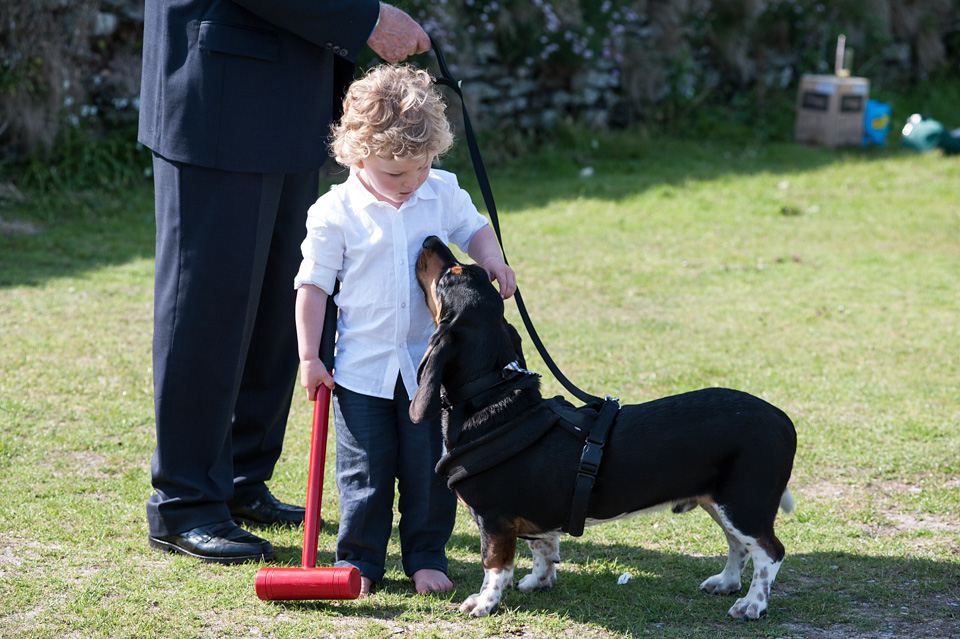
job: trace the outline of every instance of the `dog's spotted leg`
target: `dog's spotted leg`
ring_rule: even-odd
[[[721,573],[705,580],[699,588],[717,594],[728,594],[740,589],[740,575],[749,557],[753,562],[754,570],[750,588],[745,596],[737,600],[728,611],[729,616],[740,619],[755,620],[766,614],[770,590],[781,565],[783,556],[783,546],[773,534],[764,538],[757,538],[741,533],[730,521],[721,508],[712,503],[702,502],[701,504],[721,526],[727,538],[730,551],[725,568]]]
[[[700,585],[700,589],[710,593],[723,595],[735,593],[741,589],[741,575],[751,554],[744,544],[731,535],[727,533],[728,551],[727,561],[722,572],[706,579]]]
[[[754,565],[754,572],[751,584],[746,596],[739,598],[728,611],[728,615],[734,618],[752,620],[758,619],[766,613],[770,590],[783,560],[777,561],[773,560],[764,549],[758,547],[756,552],[750,552]]]
[[[502,598],[502,594],[505,589],[511,587],[513,582],[514,564],[517,536],[513,535],[506,535],[496,538],[489,536],[481,529],[481,541],[484,570],[484,579],[480,591],[468,597],[460,606],[460,611],[473,617],[488,616],[495,610]]]
[[[484,580],[480,592],[469,596],[460,606],[460,611],[473,617],[487,616],[495,610],[502,598],[503,589],[511,587],[514,569],[512,565],[497,570],[484,568]]]
[[[704,501],[701,505],[722,528],[728,544],[728,554],[726,564],[722,572],[706,579],[699,585],[700,589],[713,594],[729,594],[739,591],[741,587],[741,573],[745,567],[750,554],[746,547],[732,532],[732,527],[726,519],[722,516],[713,503]]]
[[[555,534],[544,538],[531,539],[527,542],[533,557],[533,571],[521,579],[518,584],[518,589],[523,592],[530,592],[534,590],[553,587],[556,582],[556,564],[560,561],[559,552],[559,536]]]

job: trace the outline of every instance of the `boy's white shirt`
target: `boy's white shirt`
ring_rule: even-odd
[[[355,392],[382,398],[393,398],[398,372],[410,398],[416,389],[416,371],[435,326],[415,276],[415,265],[423,240],[431,234],[457,246],[465,252],[473,235],[489,222],[478,211],[467,193],[459,187],[456,176],[450,172],[432,169],[425,183],[398,209],[388,203],[379,201],[365,187],[352,169],[346,182],[334,186],[308,210],[306,237],[301,246],[303,257],[294,285],[312,284],[330,294],[338,278],[342,287],[335,300],[340,307],[334,377],[337,384]]]

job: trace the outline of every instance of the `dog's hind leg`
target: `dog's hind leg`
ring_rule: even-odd
[[[739,589],[739,577],[748,556],[753,562],[754,571],[749,590],[745,596],[737,600],[728,611],[729,616],[740,619],[755,620],[766,614],[770,590],[782,563],[784,552],[783,545],[772,532],[772,524],[770,534],[759,537],[753,537],[740,532],[730,521],[724,512],[714,504],[703,503],[701,504],[722,527],[726,535],[731,551],[724,571],[717,575],[708,579],[701,584],[702,589],[720,594],[732,592]],[[730,576],[735,570],[737,588],[724,589],[724,585],[730,586]]]
[[[533,571],[521,579],[518,584],[518,589],[523,592],[530,592],[538,589],[554,587],[556,580],[556,564],[560,562],[559,551],[559,537],[556,533],[546,537],[528,540],[527,543],[533,557]]]
[[[745,545],[731,532],[732,528],[726,518],[721,516],[715,505],[711,502],[701,502],[702,508],[707,511],[723,530],[728,544],[728,554],[726,564],[722,572],[707,579],[700,584],[700,589],[713,594],[729,594],[739,591],[741,587],[741,574],[745,567],[750,554]]]
[[[754,568],[751,584],[746,596],[739,598],[728,611],[729,616],[740,619],[755,620],[766,614],[770,591],[777,574],[782,564],[782,559],[776,560],[758,543],[756,547],[750,550]],[[779,542],[774,536],[773,540]]]

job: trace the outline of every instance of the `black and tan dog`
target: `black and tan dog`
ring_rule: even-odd
[[[418,386],[409,413],[415,423],[442,412],[443,434],[448,453],[438,466],[478,524],[485,577],[480,591],[462,603],[461,611],[476,616],[490,615],[501,599],[503,589],[512,585],[517,537],[526,538],[533,555],[533,572],[520,580],[517,587],[524,592],[555,585],[559,532],[567,530],[575,484],[591,409],[576,410],[561,399],[543,400],[537,376],[525,370],[518,332],[504,319],[504,304],[482,267],[460,263],[437,237],[425,239],[415,271],[437,325],[420,366]],[[587,526],[666,506],[679,513],[701,505],[722,528],[730,548],[725,568],[699,585],[704,591],[726,595],[741,589],[740,576],[749,558],[755,568],[749,590],[728,611],[734,618],[755,619],[766,613],[770,590],[784,557],[784,548],[773,531],[778,507],[790,513],[794,502],[787,487],[797,446],[793,422],[778,408],[741,391],[710,388],[620,408],[607,440],[586,513]]]

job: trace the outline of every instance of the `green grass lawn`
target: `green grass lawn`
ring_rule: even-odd
[[[721,569],[727,544],[703,511],[619,521],[562,541],[558,586],[549,592],[506,594],[500,613],[488,619],[465,620],[456,608],[482,582],[478,534],[463,508],[449,550],[456,591],[445,596],[417,596],[399,568],[398,546],[392,541],[385,587],[363,602],[261,603],[252,589],[257,565],[222,567],[162,554],[147,547],[145,513],[153,432],[150,348],[153,259],[152,201],[149,186],[124,193],[42,197],[0,207],[0,240],[0,637],[459,637],[859,637],[948,637],[960,635],[960,158],[887,149],[832,150],[784,144],[761,146],[653,140],[625,133],[543,150],[539,155],[490,167],[509,257],[538,330],[563,372],[586,391],[634,402],[714,384],[744,389],[782,407],[796,422],[799,444],[791,486],[798,512],[778,518],[778,533],[788,552],[764,620],[747,624],[723,616],[734,599],[699,593],[699,581]],[[311,407],[296,394],[285,451],[272,486],[285,501],[303,501]],[[319,562],[332,562],[338,504],[328,462]],[[300,563],[300,531],[265,530],[284,564]],[[548,373],[527,339],[528,368]],[[553,378],[544,375],[545,395],[565,393]],[[469,170],[461,170],[462,181],[480,200]],[[529,552],[521,549],[518,573],[529,570]]]

